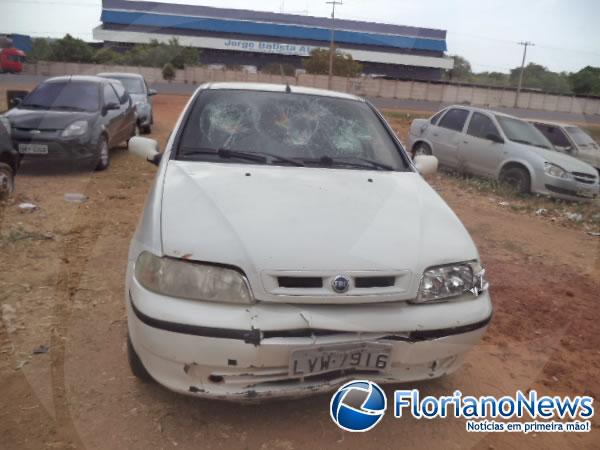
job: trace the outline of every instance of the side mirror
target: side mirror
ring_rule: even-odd
[[[432,174],[436,172],[438,167],[438,160],[435,156],[429,155],[418,155],[414,157],[413,162],[418,171],[422,175],[428,175]]]
[[[160,163],[162,157],[162,153],[160,153],[158,144],[155,140],[143,137],[133,137],[129,140],[128,147],[129,152],[156,165]]]
[[[120,107],[118,103],[110,102],[106,104],[105,104],[103,109],[103,113],[106,114],[106,112],[113,110],[118,110]]]
[[[157,91],[154,89],[148,89],[148,91],[147,95],[149,96],[153,96],[157,94]]]
[[[495,143],[504,143],[504,139],[496,134],[489,133],[486,135],[486,139],[491,141]]]

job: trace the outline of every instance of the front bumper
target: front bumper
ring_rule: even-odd
[[[87,134],[80,137],[70,138],[60,138],[59,131],[43,132],[33,137],[30,133],[13,129],[12,139],[15,150],[19,152],[19,144],[42,144],[48,146],[48,154],[21,154],[22,157],[28,160],[60,161],[77,160],[90,160],[98,157],[98,151],[97,144],[93,142]]]
[[[567,200],[582,201],[595,199],[600,193],[600,186],[597,181],[594,183],[581,182],[574,179],[562,179],[545,175],[544,175],[541,181],[534,190],[537,193]]]
[[[176,392],[205,397],[241,401],[262,398],[295,397],[333,390],[350,378],[365,377],[377,382],[403,382],[435,378],[458,370],[466,352],[480,340],[488,325],[493,310],[487,291],[476,299],[466,297],[452,302],[427,305],[412,305],[404,303],[357,305],[300,305],[259,303],[254,305],[228,305],[169,298],[146,291],[131,277],[127,294],[128,328],[132,343],[146,369],[157,382]],[[291,376],[287,373],[291,351],[301,348],[364,342],[389,343],[392,347],[390,368],[385,372],[337,372],[303,378]]]

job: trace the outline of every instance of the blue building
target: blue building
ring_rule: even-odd
[[[121,47],[138,43],[147,43],[154,39],[166,42],[173,37],[177,37],[181,45],[202,48],[202,64],[251,65],[259,68],[270,63],[288,63],[298,68],[302,68],[302,59],[308,57],[314,48],[329,48],[331,28],[331,19],[327,18],[254,11],[140,1],[118,0],[103,0],[102,24],[93,31],[94,39],[104,41],[106,46]],[[338,49],[362,63],[365,73],[391,77],[433,80],[439,80],[443,70],[452,68],[452,59],[446,55],[446,30],[431,29],[349,20],[335,20],[335,41]]]

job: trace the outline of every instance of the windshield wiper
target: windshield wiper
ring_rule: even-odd
[[[68,110],[72,111],[83,112],[88,111],[84,108],[74,106],[60,105],[58,106],[53,106],[50,108],[48,109],[63,110]]]
[[[321,158],[303,159],[304,162],[309,163],[316,163],[327,167],[340,166],[347,166],[359,168],[392,171],[396,170],[391,166],[368,159],[360,157],[337,157],[333,158],[329,156],[322,156]]]
[[[23,103],[19,106],[26,108],[44,109],[48,109],[50,108],[46,105],[31,103]]]
[[[184,147],[184,152],[181,156],[199,155],[203,154],[208,155],[216,155],[223,159],[232,158],[237,158],[244,159],[264,164],[273,164],[274,161],[283,162],[296,166],[304,166],[303,162],[266,152],[255,152],[234,150],[223,148],[216,149],[212,148],[188,148]]]

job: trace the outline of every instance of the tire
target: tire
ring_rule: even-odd
[[[526,194],[530,193],[531,185],[530,175],[526,169],[521,167],[510,167],[503,170],[500,176],[500,182],[510,186],[517,192],[521,194]]]
[[[6,199],[10,194],[14,192],[15,187],[14,176],[14,172],[11,166],[5,163],[0,163],[0,200]]]
[[[127,337],[127,349],[128,361],[130,368],[133,375],[142,381],[147,383],[153,381],[153,379],[144,366],[134,348],[129,335]]]
[[[432,151],[428,144],[424,143],[417,143],[413,148],[413,153],[412,151],[413,159],[415,156],[422,155],[432,155]]]
[[[105,136],[100,138],[99,149],[98,161],[95,168],[96,171],[102,171],[109,167],[110,163],[110,152],[107,140]]]

